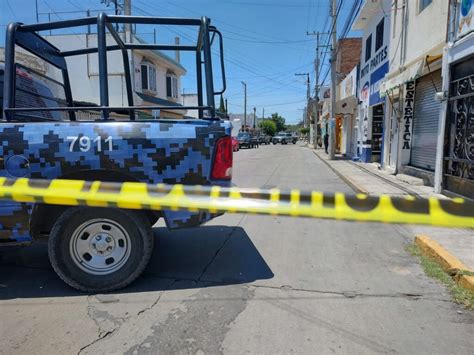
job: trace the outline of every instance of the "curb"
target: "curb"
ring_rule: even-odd
[[[439,244],[427,236],[423,235],[415,235],[415,243],[420,249],[423,254],[437,261],[446,272],[453,277],[458,284],[469,290],[474,291],[474,276],[464,275],[465,272],[472,273],[473,271],[468,269],[461,261],[450,253]]]
[[[369,192],[358,185],[356,184],[352,181],[342,174],[328,162],[324,159],[319,156],[314,150],[310,148],[315,156],[319,159],[327,166],[342,180],[355,192],[364,194],[369,195]]]

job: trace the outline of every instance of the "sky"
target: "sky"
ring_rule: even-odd
[[[316,41],[315,36],[308,36],[307,32],[319,31],[326,32],[330,29],[329,0],[153,0],[132,0],[132,15],[150,15],[168,17],[187,17],[198,18],[206,15],[222,33],[224,38],[224,53],[227,81],[227,90],[224,96],[228,101],[229,113],[244,113],[244,93],[242,81],[247,84],[247,112],[253,111],[255,106],[259,117],[265,109],[265,116],[277,112],[284,117],[288,123],[294,124],[301,120],[306,101],[306,76],[296,76],[295,73],[310,73],[312,95],[314,94],[315,76],[314,62]],[[52,20],[68,19],[85,16],[85,10],[111,10],[100,0],[36,0],[38,4],[39,22],[47,22],[50,15]],[[35,0],[0,0],[0,46],[4,45],[5,25],[13,21],[28,23],[36,23]],[[169,28],[159,27],[157,31],[157,41],[161,43],[172,43],[175,36],[181,36],[181,43],[190,43],[196,36],[192,29],[175,27]],[[182,53],[181,57],[182,63],[189,71],[182,79],[182,87],[186,93],[196,92],[194,59],[191,55]],[[354,0],[342,0],[342,6],[338,19],[338,30],[340,31],[350,13]],[[153,28],[143,26],[136,29],[138,35],[148,41],[153,42]],[[327,54],[320,75],[324,78],[329,67]],[[220,76],[216,74],[215,87],[220,88]],[[79,33],[85,30],[79,29],[69,30],[73,33]],[[329,74],[324,84],[330,84]],[[348,36],[354,36],[358,34],[350,32]],[[167,52],[171,57],[175,54]]]

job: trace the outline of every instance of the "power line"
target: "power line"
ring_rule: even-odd
[[[270,41],[252,40],[248,40],[235,38],[226,36],[225,38],[228,39],[237,40],[243,42],[255,43],[264,44],[279,44],[298,43],[304,43],[311,42],[311,40],[304,40],[284,41]],[[295,48],[297,50],[301,50],[296,48]]]
[[[308,7],[308,5],[298,4],[278,3],[273,2],[269,3],[256,3],[252,2],[234,1],[227,1],[225,2],[221,2],[222,5],[228,4],[232,4],[249,6],[270,7],[274,7],[295,8],[304,8]]]
[[[168,28],[168,30],[174,33],[182,36],[185,38],[190,39],[189,35],[185,34],[183,30],[185,29],[183,28],[180,30],[175,29],[171,28]],[[240,64],[248,67],[250,63],[243,63],[236,59],[230,60],[226,57],[225,60],[231,63],[238,62],[240,62]],[[134,7],[136,8],[143,13],[149,15],[154,16],[154,14],[142,9],[135,5]],[[258,67],[251,68],[255,70],[260,70],[264,66],[260,63],[256,63]],[[166,12],[164,10],[155,6],[151,6],[147,5],[145,6],[151,7],[158,11],[162,12]],[[248,54],[240,54],[237,56],[233,56],[236,57],[245,57],[249,59],[247,55]],[[255,71],[251,73],[256,75]],[[196,41],[193,37],[192,41]],[[217,54],[214,50],[213,48],[214,53]]]
[[[336,19],[338,18],[340,11],[343,6],[344,0],[339,0],[339,2],[336,9]],[[326,58],[327,51],[326,50],[323,54],[323,58],[321,62],[322,63],[324,63]],[[325,46],[325,47],[329,47],[330,37],[329,35]],[[334,23],[331,27],[330,31],[327,32],[332,33],[334,30]],[[322,72],[322,64],[319,73],[320,75]],[[327,73],[326,76],[327,78]]]
[[[230,59],[226,57],[224,59],[226,62],[238,67],[251,73],[257,75],[259,75],[281,85],[286,85],[291,87],[292,85],[276,80],[272,78],[268,75],[263,75],[261,72],[262,65],[258,64],[259,67],[254,69],[254,68],[249,67],[248,63],[242,62],[234,58]],[[169,30],[174,33],[182,36],[186,38],[194,41],[195,40],[185,33],[171,28]],[[142,9],[134,4],[134,8],[135,8],[140,12],[146,15],[154,16],[154,14]],[[218,53],[214,51],[215,54],[220,54]],[[154,8],[158,10],[160,9]]]
[[[252,36],[251,36],[241,33],[234,32],[227,29],[226,28],[226,32],[232,33],[240,36],[244,36],[251,39],[259,40],[260,39],[254,36],[255,34],[260,35],[270,39],[279,41],[282,40],[282,38],[277,37],[253,30],[251,31],[244,27],[236,25],[237,24],[230,24],[222,20],[213,18],[213,22],[221,23],[222,24],[226,26],[244,31],[252,34]],[[202,13],[201,13],[189,8],[182,5],[175,4],[174,2],[166,1],[166,3],[172,6],[183,9],[189,12],[193,13],[197,15],[202,16]]]

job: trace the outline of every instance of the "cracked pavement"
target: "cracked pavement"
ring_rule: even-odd
[[[413,237],[397,226],[255,215],[227,214],[199,228],[170,232],[159,222],[155,228],[156,243],[151,263],[143,276],[128,288],[112,294],[88,295],[71,290],[57,278],[48,263],[46,246],[38,244],[30,247],[0,252],[0,354],[108,354],[112,353],[213,354],[364,353],[471,353],[474,343],[474,314],[452,303],[447,290],[424,274],[416,259],[404,250]],[[294,188],[352,192],[343,182],[305,147],[272,145],[235,153],[234,181],[238,186]]]

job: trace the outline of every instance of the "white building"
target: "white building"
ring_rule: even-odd
[[[363,162],[377,162],[382,163],[383,133],[383,126],[385,114],[385,99],[380,96],[380,85],[389,69],[389,44],[391,40],[390,34],[391,0],[366,0],[363,4],[352,29],[362,31],[362,49],[360,63],[359,92],[358,96],[360,101],[358,109],[358,154]]]
[[[182,100],[182,105],[185,106],[199,106],[198,103],[198,94],[195,93],[191,94],[183,94],[185,93],[181,94]],[[199,118],[199,114],[198,110],[187,110],[186,116],[189,117],[195,118]]]
[[[157,50],[129,50],[133,92],[133,104],[148,106],[179,106],[182,101],[180,93],[181,84],[180,80],[181,76],[186,74],[186,69],[176,60]],[[98,104],[99,92],[99,81],[98,58],[97,53],[84,55],[68,57],[67,61],[73,96],[75,100],[83,101]],[[108,66],[109,106],[128,106],[126,87],[122,55],[120,51],[110,51],[107,55]],[[71,50],[81,48],[97,47],[97,34],[75,34],[73,35],[59,35],[45,36],[46,39],[61,50]],[[182,118],[186,112],[185,110],[146,110],[141,113],[148,117],[175,118]],[[111,35],[107,35],[107,43],[115,42]],[[139,37],[133,37],[133,42],[143,42]]]
[[[425,0],[413,1],[400,0],[393,1],[391,6],[392,19],[390,29],[391,45],[389,51],[390,64],[389,71],[382,86],[382,92],[387,98],[387,115],[385,120],[384,145],[384,155],[383,164],[386,169],[393,173],[403,173],[417,176],[423,179],[426,185],[433,185],[436,162],[437,141],[440,133],[438,123],[441,106],[440,102],[435,99],[435,94],[442,89],[442,73],[441,69],[443,48],[446,43],[449,1],[443,0]]]
[[[321,135],[321,139],[323,142],[325,134],[329,134],[329,128],[328,126],[331,113],[331,87],[321,87],[320,92],[320,100],[321,112],[318,124],[320,128]]]
[[[358,134],[357,111],[358,102],[357,95],[357,84],[358,66],[355,66],[353,69],[337,86],[336,108],[335,110],[336,116],[342,116],[341,149],[341,153],[347,157],[351,158],[357,155],[357,138]]]

